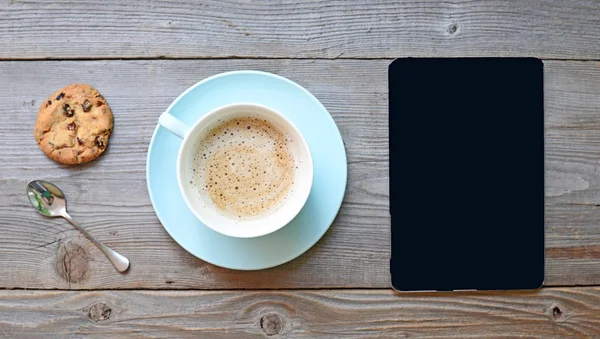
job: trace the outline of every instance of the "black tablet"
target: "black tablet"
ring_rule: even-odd
[[[542,286],[544,277],[544,142],[543,63],[535,58],[407,58],[395,60],[389,68],[390,204],[392,245],[390,269],[393,288],[400,291],[424,291],[533,289]]]

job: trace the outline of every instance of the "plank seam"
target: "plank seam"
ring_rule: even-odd
[[[220,292],[218,291],[230,292],[237,291],[250,292],[302,291],[344,291],[353,290],[376,291],[392,291],[392,288],[371,287],[313,287],[291,288],[261,288],[257,289],[247,288],[206,289],[180,289],[158,288],[116,288],[86,289],[61,289],[53,288],[49,289],[31,288],[6,288],[2,287],[0,291],[32,291],[55,292],[79,292],[102,291],[182,291],[199,292]],[[557,285],[547,286],[537,290],[488,290],[474,291],[442,292],[409,292],[405,293],[399,292],[400,295],[404,294],[409,295],[427,293],[462,293],[466,292],[471,293],[521,293],[532,292],[551,289],[564,289],[587,288],[600,288],[600,285],[567,285],[563,286]]]
[[[384,60],[391,61],[396,58],[384,57],[339,57],[327,58],[319,57],[315,58],[289,57],[268,57],[246,56],[212,57],[160,57],[106,57],[60,58],[0,58],[0,62],[33,62],[56,61],[112,61],[116,60],[127,61],[141,61],[164,60],[322,60],[326,61],[341,60],[362,60],[366,61],[379,60]],[[561,58],[541,58],[541,60],[548,61],[562,61],[585,62],[598,62],[600,59],[583,59]],[[476,58],[478,57],[469,56],[468,58]],[[398,58],[403,57],[399,54]]]

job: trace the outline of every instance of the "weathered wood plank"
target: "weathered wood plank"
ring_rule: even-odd
[[[76,289],[121,288],[227,289],[349,287],[387,287],[389,246],[387,135],[387,60],[362,61],[358,60],[157,60],[153,61],[88,61],[0,62],[0,173],[0,268],[0,287]],[[298,259],[279,267],[260,272],[236,272],[205,264],[178,247],[161,227],[152,209],[145,187],[145,160],[148,144],[158,116],[179,93],[198,80],[219,72],[236,69],[260,69],[281,74],[299,82],[315,94],[332,113],[345,139],[349,163],[348,189],[340,214],[331,229],[315,247]],[[547,285],[600,285],[600,178],[595,172],[600,156],[600,66],[594,62],[554,62],[546,62],[546,207]],[[94,163],[77,167],[60,166],[47,159],[37,148],[32,131],[39,103],[51,92],[71,82],[92,83],[105,95],[115,114],[115,129],[108,152]],[[130,258],[132,265],[129,274],[119,275],[98,250],[62,220],[47,220],[30,208],[24,192],[25,183],[32,178],[44,178],[56,183],[68,193],[72,215],[101,240]],[[58,264],[66,251],[77,259],[68,280]],[[490,195],[495,189],[491,178]]]
[[[75,58],[143,58],[166,57],[170,58],[245,57],[337,58],[392,58],[404,56],[534,56],[547,58],[600,59],[600,6],[596,0],[553,0],[513,2],[508,0],[398,1],[394,0],[362,1],[351,0],[329,1],[320,0],[234,1],[205,0],[201,2],[175,0],[132,2],[118,1],[42,1],[1,0],[0,6],[0,58],[8,59]]]
[[[600,336],[600,288],[569,288],[565,289],[544,289],[538,292],[435,294],[400,295],[384,290],[264,292],[232,291],[217,292],[159,291],[148,292],[130,291],[59,292],[53,291],[0,291],[0,333],[11,338],[85,338],[259,338],[273,336],[280,338],[405,338],[493,338],[497,337],[560,338],[591,338]]]

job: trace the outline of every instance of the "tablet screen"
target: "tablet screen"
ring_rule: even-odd
[[[481,289],[524,289],[540,287],[543,283],[544,267],[544,144],[543,63],[534,58],[490,58],[428,59],[408,58],[394,60],[389,69],[390,210],[392,233],[391,273],[393,288],[403,291]]]

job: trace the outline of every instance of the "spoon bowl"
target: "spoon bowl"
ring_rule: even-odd
[[[37,209],[39,213],[49,217],[59,217],[66,213],[66,200],[62,191],[56,186],[48,182],[41,180],[35,180],[30,182],[29,182],[26,189],[29,200],[33,207]]]
[[[29,201],[36,210],[43,215],[49,217],[62,217],[66,219],[87,237],[91,241],[102,250],[114,266],[120,272],[125,272],[129,267],[129,260],[123,256],[97,240],[86,231],[76,222],[69,215],[66,210],[66,199],[64,193],[55,185],[46,181],[40,180],[33,180],[27,184],[26,191]]]

